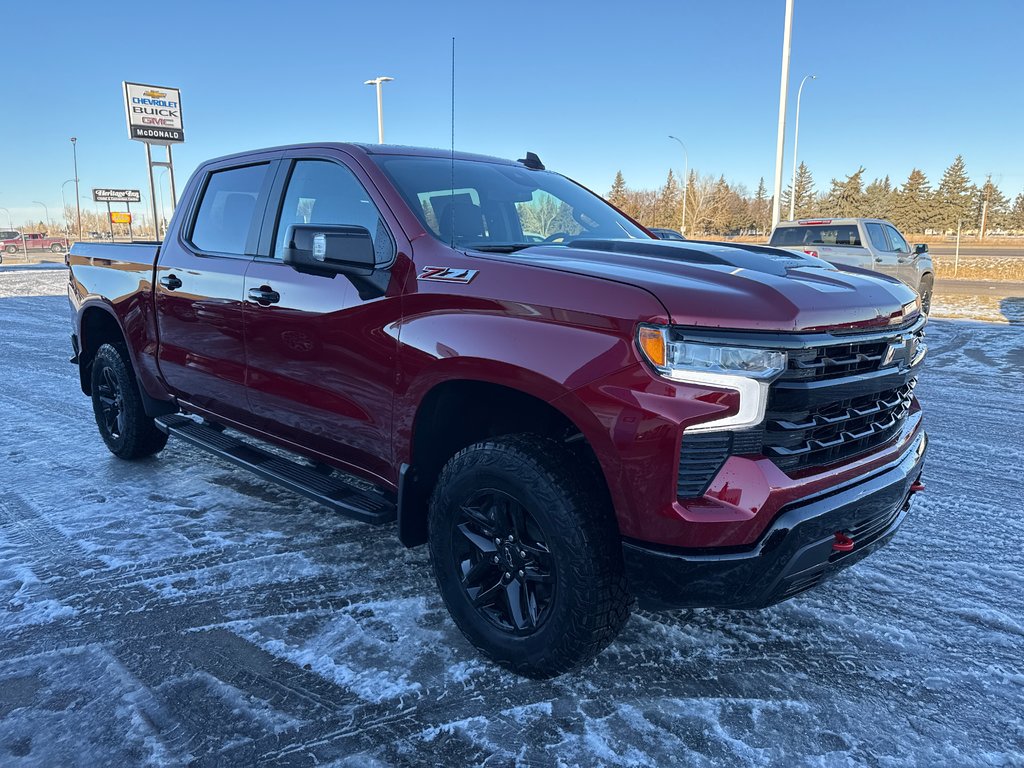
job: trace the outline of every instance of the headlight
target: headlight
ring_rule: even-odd
[[[728,346],[699,342],[670,340],[666,326],[640,326],[636,343],[645,359],[663,376],[674,381],[734,390],[740,394],[740,406],[738,412],[720,419],[687,428],[688,432],[734,429],[755,426],[763,422],[770,382],[787,368],[787,356],[785,352],[753,348]]]

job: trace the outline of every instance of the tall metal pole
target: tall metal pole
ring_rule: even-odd
[[[790,221],[794,220],[796,188],[797,158],[799,130],[800,108],[803,87],[808,79],[815,80],[817,75],[807,75],[802,79],[798,90],[798,94],[796,110],[793,153],[792,175],[791,190],[791,196],[789,216]]]
[[[167,159],[167,167],[169,183],[170,201],[171,214],[173,215],[174,210],[176,206],[176,190],[173,165],[172,152],[172,145],[166,145]]]
[[[64,188],[67,183],[71,183],[75,181],[75,179],[70,179],[63,182],[61,187],[62,205],[62,210],[65,226],[65,233],[69,238],[71,229],[68,219],[68,216],[66,200]]]
[[[383,144],[384,142],[382,96],[382,83],[394,80],[394,78],[383,76],[365,81],[366,85],[376,85],[378,126],[378,143]]]
[[[786,5],[780,90],[780,97],[778,119],[774,190],[772,212],[772,229],[780,222],[781,197],[785,133],[786,105],[788,94],[788,85],[792,20],[794,4],[794,0],[786,0]]]
[[[150,193],[151,209],[154,219],[154,228],[155,240],[161,240],[159,221],[157,215],[154,176],[152,162],[151,146],[148,142],[144,142],[145,147]]]
[[[8,221],[8,225],[9,229],[13,230],[13,221],[10,213],[8,209],[4,208],[0,208],[0,210],[7,214]]]
[[[73,149],[74,167],[74,177],[76,188],[76,203],[77,217],[78,239],[82,240],[82,230],[81,213],[80,200],[79,177],[77,167],[77,137],[70,137]]]
[[[679,143],[683,150],[684,154],[684,167],[683,190],[683,203],[681,229],[681,234],[686,235],[686,229],[687,196],[688,184],[688,153],[684,143],[679,138],[670,135],[669,138],[674,140]]]

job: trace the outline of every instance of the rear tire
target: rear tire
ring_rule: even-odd
[[[168,436],[156,427],[153,419],[146,415],[136,379],[126,347],[122,345],[102,344],[98,350],[92,363],[91,378],[92,402],[96,421],[100,434],[111,453],[123,459],[132,460],[149,456],[161,450],[166,444]]]
[[[50,251],[54,253],[62,253],[64,249],[62,245],[58,243],[55,243],[50,246]]]
[[[429,514],[430,547],[434,572],[442,596],[455,623],[472,644],[491,659],[517,673],[534,678],[546,678],[561,674],[596,657],[616,636],[629,617],[631,602],[623,569],[620,539],[609,504],[596,491],[576,457],[556,442],[536,435],[511,435],[478,443],[461,450],[444,467],[432,495]]]

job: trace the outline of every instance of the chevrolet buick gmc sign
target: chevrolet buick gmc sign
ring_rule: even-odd
[[[100,202],[141,203],[141,190],[129,189],[92,188],[93,201]]]
[[[123,82],[127,123],[130,138],[153,144],[165,144],[180,143],[184,141],[183,125],[179,90],[172,88]]]

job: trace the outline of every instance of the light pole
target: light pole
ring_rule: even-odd
[[[48,228],[50,223],[49,218],[48,208],[45,203],[38,201],[33,201],[32,200],[33,204],[37,204],[44,208],[45,220],[47,231],[45,234],[48,234]]]
[[[778,120],[774,189],[772,211],[772,229],[780,222],[781,197],[786,113],[786,105],[788,94],[788,84],[792,21],[794,0],[786,0],[786,5],[780,90],[780,96]]]
[[[8,221],[8,226],[10,230],[13,230],[13,221],[10,213],[8,209],[4,208],[0,208],[0,211],[3,211],[7,215]]]
[[[688,153],[684,143],[677,137],[670,135],[669,138],[675,140],[682,147],[684,154],[684,167],[683,190],[683,204],[682,213],[681,232],[685,237],[686,231],[687,192],[688,186]]]
[[[76,201],[77,219],[78,235],[80,241],[82,238],[82,232],[81,213],[80,200],[79,177],[77,167],[77,137],[70,137],[73,149],[74,167],[74,179],[76,187]]]
[[[65,232],[68,237],[70,237],[70,225],[68,220],[68,216],[65,192],[65,186],[69,183],[75,182],[75,179],[68,179],[63,182],[61,187],[62,207],[63,214],[65,225]]]
[[[378,143],[383,144],[384,142],[383,122],[382,101],[382,83],[394,80],[394,78],[383,76],[365,81],[366,85],[376,85],[378,124]]]
[[[816,75],[807,75],[802,79],[798,90],[798,94],[796,110],[793,153],[793,164],[790,207],[789,216],[790,221],[794,220],[796,188],[797,158],[799,130],[800,108],[803,87],[808,79],[812,80],[816,80]]]

